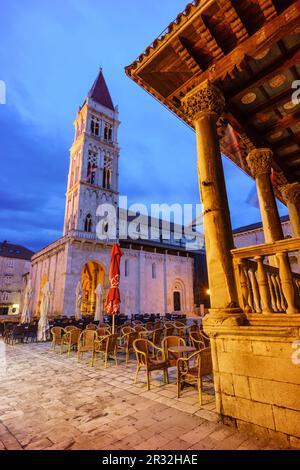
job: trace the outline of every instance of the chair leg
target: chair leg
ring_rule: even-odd
[[[169,384],[169,382],[168,369],[164,369],[164,382],[165,384]]]
[[[198,392],[200,405],[202,405],[202,378],[199,378],[198,381]]]
[[[147,369],[147,390],[150,391],[150,373]]]
[[[177,379],[177,398],[180,398],[181,386],[181,379],[180,381],[181,377],[179,373],[178,372]]]
[[[71,352],[71,344],[69,344],[68,351],[68,356],[70,356]]]
[[[80,362],[80,358],[81,352],[80,354],[80,349],[79,348],[77,354],[77,358],[78,362]]]
[[[138,383],[137,382],[140,369],[140,367],[138,364],[137,367],[135,375],[134,384]]]
[[[118,366],[117,355],[117,350],[115,349],[114,355],[115,361],[115,365]]]

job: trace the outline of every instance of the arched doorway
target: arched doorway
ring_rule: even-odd
[[[89,315],[94,314],[96,306],[96,296],[95,291],[96,287],[100,284],[105,288],[105,272],[104,268],[100,263],[93,261],[89,261],[83,266],[82,271],[82,287],[84,295],[82,305],[82,315]],[[103,294],[103,303],[105,298]]]
[[[186,295],[184,282],[180,279],[176,279],[174,283],[173,290],[173,311],[177,313],[186,311]]]

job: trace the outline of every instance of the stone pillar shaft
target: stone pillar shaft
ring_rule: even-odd
[[[238,307],[238,300],[233,265],[230,251],[234,246],[227,195],[216,123],[223,110],[224,104],[224,98],[216,87],[207,81],[187,95],[183,100],[183,105],[187,116],[194,125],[196,131],[198,162],[198,173],[201,198],[204,209],[204,230],[209,282],[211,294],[211,309],[230,309]]]
[[[284,201],[288,208],[291,226],[293,237],[300,237],[300,183],[295,182],[297,183],[293,183],[281,186],[280,190],[282,194]]]
[[[281,240],[284,238],[280,219],[273,188],[270,177],[271,173],[271,167],[273,152],[269,149],[255,149],[249,153],[247,161],[253,176],[255,177],[262,220],[264,234],[266,243],[272,243],[276,241]]]

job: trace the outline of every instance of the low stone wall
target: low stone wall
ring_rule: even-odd
[[[285,444],[300,447],[300,315],[289,316],[281,315],[279,319],[272,316],[267,318],[261,315],[250,318],[242,323],[248,326],[241,326],[225,317],[225,321],[213,319],[209,316],[204,319],[204,329],[211,337],[216,395],[217,409],[224,423],[233,424],[243,431],[253,432],[261,437],[267,437],[279,439]]]

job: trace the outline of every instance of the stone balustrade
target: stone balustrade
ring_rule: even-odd
[[[291,314],[300,313],[300,274],[291,272],[288,254],[300,251],[300,238],[294,238],[286,240],[281,240],[277,242],[232,250],[233,262],[234,266],[239,299],[240,306],[246,314],[253,313],[271,314],[272,313],[284,313]],[[277,260],[277,268],[266,264],[268,257]]]

